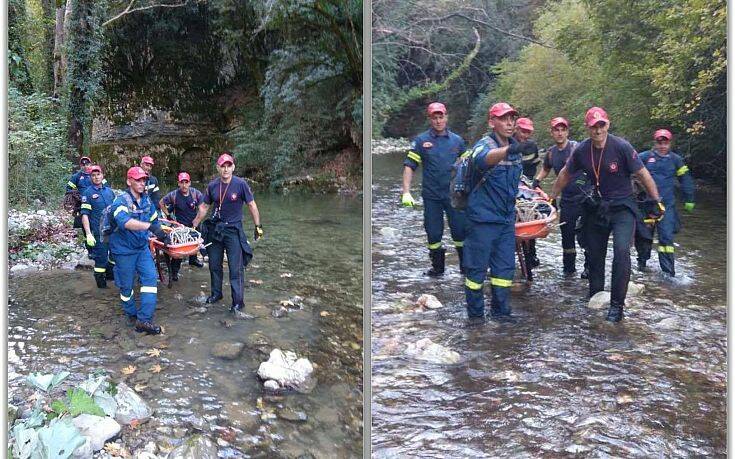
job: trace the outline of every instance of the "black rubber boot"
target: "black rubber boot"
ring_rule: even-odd
[[[647,260],[638,259],[637,268],[639,272],[649,272],[649,268],[647,266]]]
[[[589,270],[586,266],[580,276],[581,279],[588,279],[589,277]]]
[[[233,305],[230,310],[233,314],[236,319],[243,320],[249,320],[254,319],[254,316],[245,313],[243,309],[244,309],[244,305]]]
[[[194,256],[189,257],[189,264],[190,266],[194,266],[198,268],[202,268],[204,265],[198,258],[196,255],[192,255]]]
[[[540,266],[540,261],[537,256],[536,251],[536,240],[534,239],[529,242],[529,264],[531,268],[535,268]]]
[[[135,330],[138,332],[154,335],[160,334],[162,331],[161,327],[156,325],[151,322],[144,322],[137,320],[135,324]]]
[[[206,299],[205,303],[208,304],[212,304],[217,302],[221,300],[224,297],[221,295],[216,295],[212,294]]]
[[[576,272],[576,254],[572,253],[563,253],[563,272],[566,276],[572,274]]]
[[[623,304],[615,304],[611,303],[608,312],[606,320],[612,322],[620,322],[623,317]]]
[[[459,265],[460,273],[464,275],[465,272],[463,264],[463,247],[456,247],[457,252],[459,261]]]
[[[432,268],[427,271],[426,275],[433,277],[443,276],[445,269],[445,257],[446,251],[443,247],[439,249],[430,250],[429,256],[432,264]]]
[[[108,264],[106,268],[105,277],[106,275],[106,280],[113,281],[114,279],[114,265],[110,264]]]
[[[107,288],[106,275],[106,273],[100,272],[94,272],[94,277],[98,288],[103,289]]]

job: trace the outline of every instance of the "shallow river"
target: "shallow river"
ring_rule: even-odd
[[[153,419],[124,438],[133,451],[152,439],[165,446],[174,446],[197,425],[219,441],[220,457],[360,457],[362,449],[362,201],[357,198],[323,195],[257,193],[257,199],[266,236],[254,245],[255,257],[246,271],[245,310],[257,318],[246,321],[233,320],[228,311],[230,302],[229,286],[225,280],[225,300],[203,311],[203,300],[209,293],[209,270],[183,265],[180,280],[170,290],[159,285],[157,321],[165,327],[165,333],[157,337],[140,336],[124,324],[116,287],[101,291],[95,288],[91,271],[60,271],[9,280],[9,348],[19,356],[20,363],[9,368],[10,400],[23,401],[31,392],[21,377],[34,370],[49,373],[66,369],[72,372],[69,382],[78,383],[87,373],[101,369],[132,387],[139,384],[140,394],[156,411]],[[267,395],[255,372],[274,347],[293,350],[315,363],[316,387],[310,394]],[[245,350],[236,360],[223,360],[210,354],[217,342],[244,342]],[[271,311],[295,294],[304,298],[303,308],[276,319]],[[145,352],[153,348],[161,350],[159,357],[149,357]],[[137,370],[126,377],[121,369],[133,365]],[[249,215],[245,227],[249,239],[253,229]]]
[[[562,277],[560,236],[558,230],[536,244],[541,266],[534,270],[535,280],[531,286],[516,280],[511,298],[517,324],[488,323],[469,327],[464,304],[463,282],[449,235],[445,229],[448,272],[438,281],[421,274],[430,266],[420,210],[398,208],[402,154],[373,156],[373,184],[372,415],[373,457],[558,457],[579,455],[587,457],[677,457],[726,456],[726,194],[699,194],[695,213],[683,216],[683,229],[676,239],[677,278],[673,283],[662,280],[655,252],[649,263],[652,273],[640,274],[634,270],[631,281],[646,285],[638,299],[630,300],[623,323],[614,325],[605,322],[606,311],[586,308],[587,281]],[[405,344],[426,338],[460,352],[460,364],[439,366],[405,357]],[[411,306],[422,292],[435,295],[446,307],[428,312],[413,312]],[[551,180],[542,185],[550,190]]]

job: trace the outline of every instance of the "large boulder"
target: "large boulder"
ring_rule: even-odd
[[[143,422],[149,419],[152,415],[153,411],[143,399],[124,383],[120,382],[117,386],[117,393],[114,397],[118,407],[115,417],[115,420],[124,425],[130,424],[133,420],[137,420]]]
[[[81,414],[72,420],[73,425],[79,430],[82,435],[88,439],[92,450],[97,451],[103,448],[106,442],[110,439],[116,436],[120,432],[121,428],[120,424],[110,417],[104,417],[87,414]]]
[[[428,362],[440,364],[455,364],[460,361],[460,357],[459,353],[439,344],[433,342],[428,338],[424,338],[414,343],[409,343],[406,349],[406,354],[411,357]]]
[[[311,374],[313,373],[313,367],[310,361],[305,358],[298,358],[294,352],[290,351],[282,351],[279,349],[273,349],[270,354],[268,361],[260,364],[258,371],[259,377],[266,381],[271,380],[276,381],[281,388],[292,388],[298,390],[304,390],[308,388],[312,382]]]
[[[193,435],[185,440],[182,444],[170,452],[167,458],[170,459],[217,459],[218,455],[218,451],[216,446],[209,438],[202,435]]]
[[[600,291],[593,296],[589,301],[588,306],[589,308],[598,310],[607,308],[610,303],[610,293],[605,291]]]
[[[417,301],[416,305],[424,309],[438,309],[443,307],[442,303],[433,295],[427,294],[422,294]]]

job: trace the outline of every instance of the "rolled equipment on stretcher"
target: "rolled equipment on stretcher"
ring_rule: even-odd
[[[161,221],[164,231],[168,233],[171,242],[168,246],[154,237],[149,239],[152,252],[157,248],[163,251],[170,257],[176,259],[182,259],[188,257],[197,253],[203,244],[203,240],[198,230],[184,226],[177,222],[161,219]]]
[[[516,216],[515,233],[516,239],[525,241],[540,238],[545,238],[550,233],[551,225],[556,219],[557,215],[556,209],[549,203],[548,196],[540,189],[532,189],[520,183],[516,203]]]

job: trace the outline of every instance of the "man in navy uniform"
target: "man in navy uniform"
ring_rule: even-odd
[[[614,253],[612,265],[611,298],[607,319],[613,323],[622,320],[625,301],[630,275],[630,252],[638,210],[633,194],[631,176],[635,176],[656,203],[653,218],[658,219],[663,217],[665,208],[660,199],[656,185],[634,149],[628,141],[608,133],[610,122],[604,108],[592,107],[586,112],[585,121],[590,137],[581,142],[571,154],[564,168],[560,171],[551,191],[550,198],[556,199],[578,171],[583,171],[592,179],[593,190],[583,204],[583,229],[589,264],[589,296],[591,297],[604,289],[605,273],[605,261],[609,236],[612,232]]]
[[[539,150],[533,141],[518,142],[512,137],[514,130],[517,111],[504,101],[493,105],[488,111],[488,122],[491,132],[476,143],[471,152],[473,164],[482,176],[477,178],[477,186],[470,192],[466,211],[468,223],[465,244],[465,291],[468,316],[472,319],[484,318],[485,312],[483,285],[490,267],[491,299],[491,317],[500,320],[511,320],[510,290],[515,270],[515,225],[516,213],[515,204],[522,167],[522,156]]]
[[[162,212],[167,218],[172,219],[188,227],[195,228],[199,225],[198,212],[199,205],[204,201],[203,194],[195,188],[190,186],[190,175],[186,172],[182,172],[177,175],[178,188],[168,193],[162,198],[159,206]],[[182,259],[173,259],[171,265],[172,270],[171,276],[172,281],[177,281]],[[204,266],[198,259],[197,253],[188,257],[189,265],[200,268]]]
[[[582,207],[581,207],[585,192],[589,193],[591,188],[586,174],[582,171],[578,171],[571,178],[569,184],[562,190],[560,203],[561,207],[560,216],[563,256],[563,274],[570,275],[576,272],[576,252],[575,235],[580,246],[585,249],[584,239],[576,233],[577,224],[581,217]],[[543,162],[542,168],[534,180],[533,187],[537,187],[542,180],[553,170],[557,176],[565,165],[572,152],[577,146],[578,142],[568,139],[569,129],[569,123],[564,117],[556,117],[551,120],[551,134],[556,145],[549,148]],[[587,254],[585,250],[584,270],[580,278],[588,279],[588,269]]]
[[[680,225],[679,216],[676,207],[675,184],[678,178],[685,211],[689,212],[694,210],[694,184],[688,167],[684,162],[681,156],[671,150],[671,141],[673,137],[670,131],[663,129],[658,129],[654,134],[654,148],[639,154],[640,159],[653,178],[667,211],[661,221],[654,225],[649,225],[651,238],[640,238],[636,232],[636,247],[638,255],[638,268],[642,271],[646,271],[646,263],[650,256],[654,229],[658,234],[658,251],[659,263],[663,273],[672,277],[675,275],[674,258],[674,234],[678,232]]]
[[[430,261],[433,266],[425,273],[433,277],[443,275],[445,268],[445,250],[442,243],[444,227],[444,215],[447,215],[451,235],[458,254],[461,271],[466,222],[464,212],[453,208],[450,199],[450,182],[452,166],[460,155],[465,154],[466,144],[461,137],[447,128],[448,117],[446,108],[442,103],[434,102],[427,107],[427,115],[431,128],[417,136],[413,141],[404,163],[401,203],[407,207],[413,207],[415,202],[409,190],[415,169],[420,165],[423,167],[422,180],[422,193],[424,208],[424,227],[427,235]]]
[[[256,241],[264,235],[258,209],[250,187],[244,179],[234,175],[235,164],[234,159],[230,154],[224,153],[217,160],[218,177],[209,183],[204,193],[204,201],[200,206],[200,216],[205,215],[211,205],[213,208],[212,216],[202,224],[206,243],[210,243],[208,251],[211,282],[211,294],[205,302],[212,304],[222,299],[223,267],[224,252],[227,254],[232,301],[231,311],[238,318],[249,318],[244,312],[244,270],[253,254],[243,229],[243,203],[247,205],[254,223],[254,237]]]
[[[142,168],[136,166],[127,170],[127,179],[128,189],[114,200],[109,211],[114,221],[114,229],[109,237],[110,250],[114,259],[115,284],[120,290],[121,304],[129,322],[135,324],[136,331],[151,334],[161,334],[161,328],[153,322],[157,299],[157,284],[158,278],[152,254],[149,248],[149,231],[166,244],[168,239],[160,224],[157,211],[145,190],[148,176]],[[133,291],[136,274],[140,283],[140,306],[136,307]]]
[[[89,169],[92,185],[87,187],[81,198],[81,217],[87,247],[94,261],[94,277],[98,288],[107,288],[107,280],[113,278],[113,263],[110,257],[109,244],[104,241],[100,235],[100,218],[105,208],[113,203],[115,195],[111,188],[106,185],[102,169],[99,165],[91,165]]]
[[[151,156],[145,156],[141,158],[141,163],[140,167],[148,174],[146,185],[146,191],[157,210],[160,208],[160,194],[159,181],[151,172],[155,162]]]

